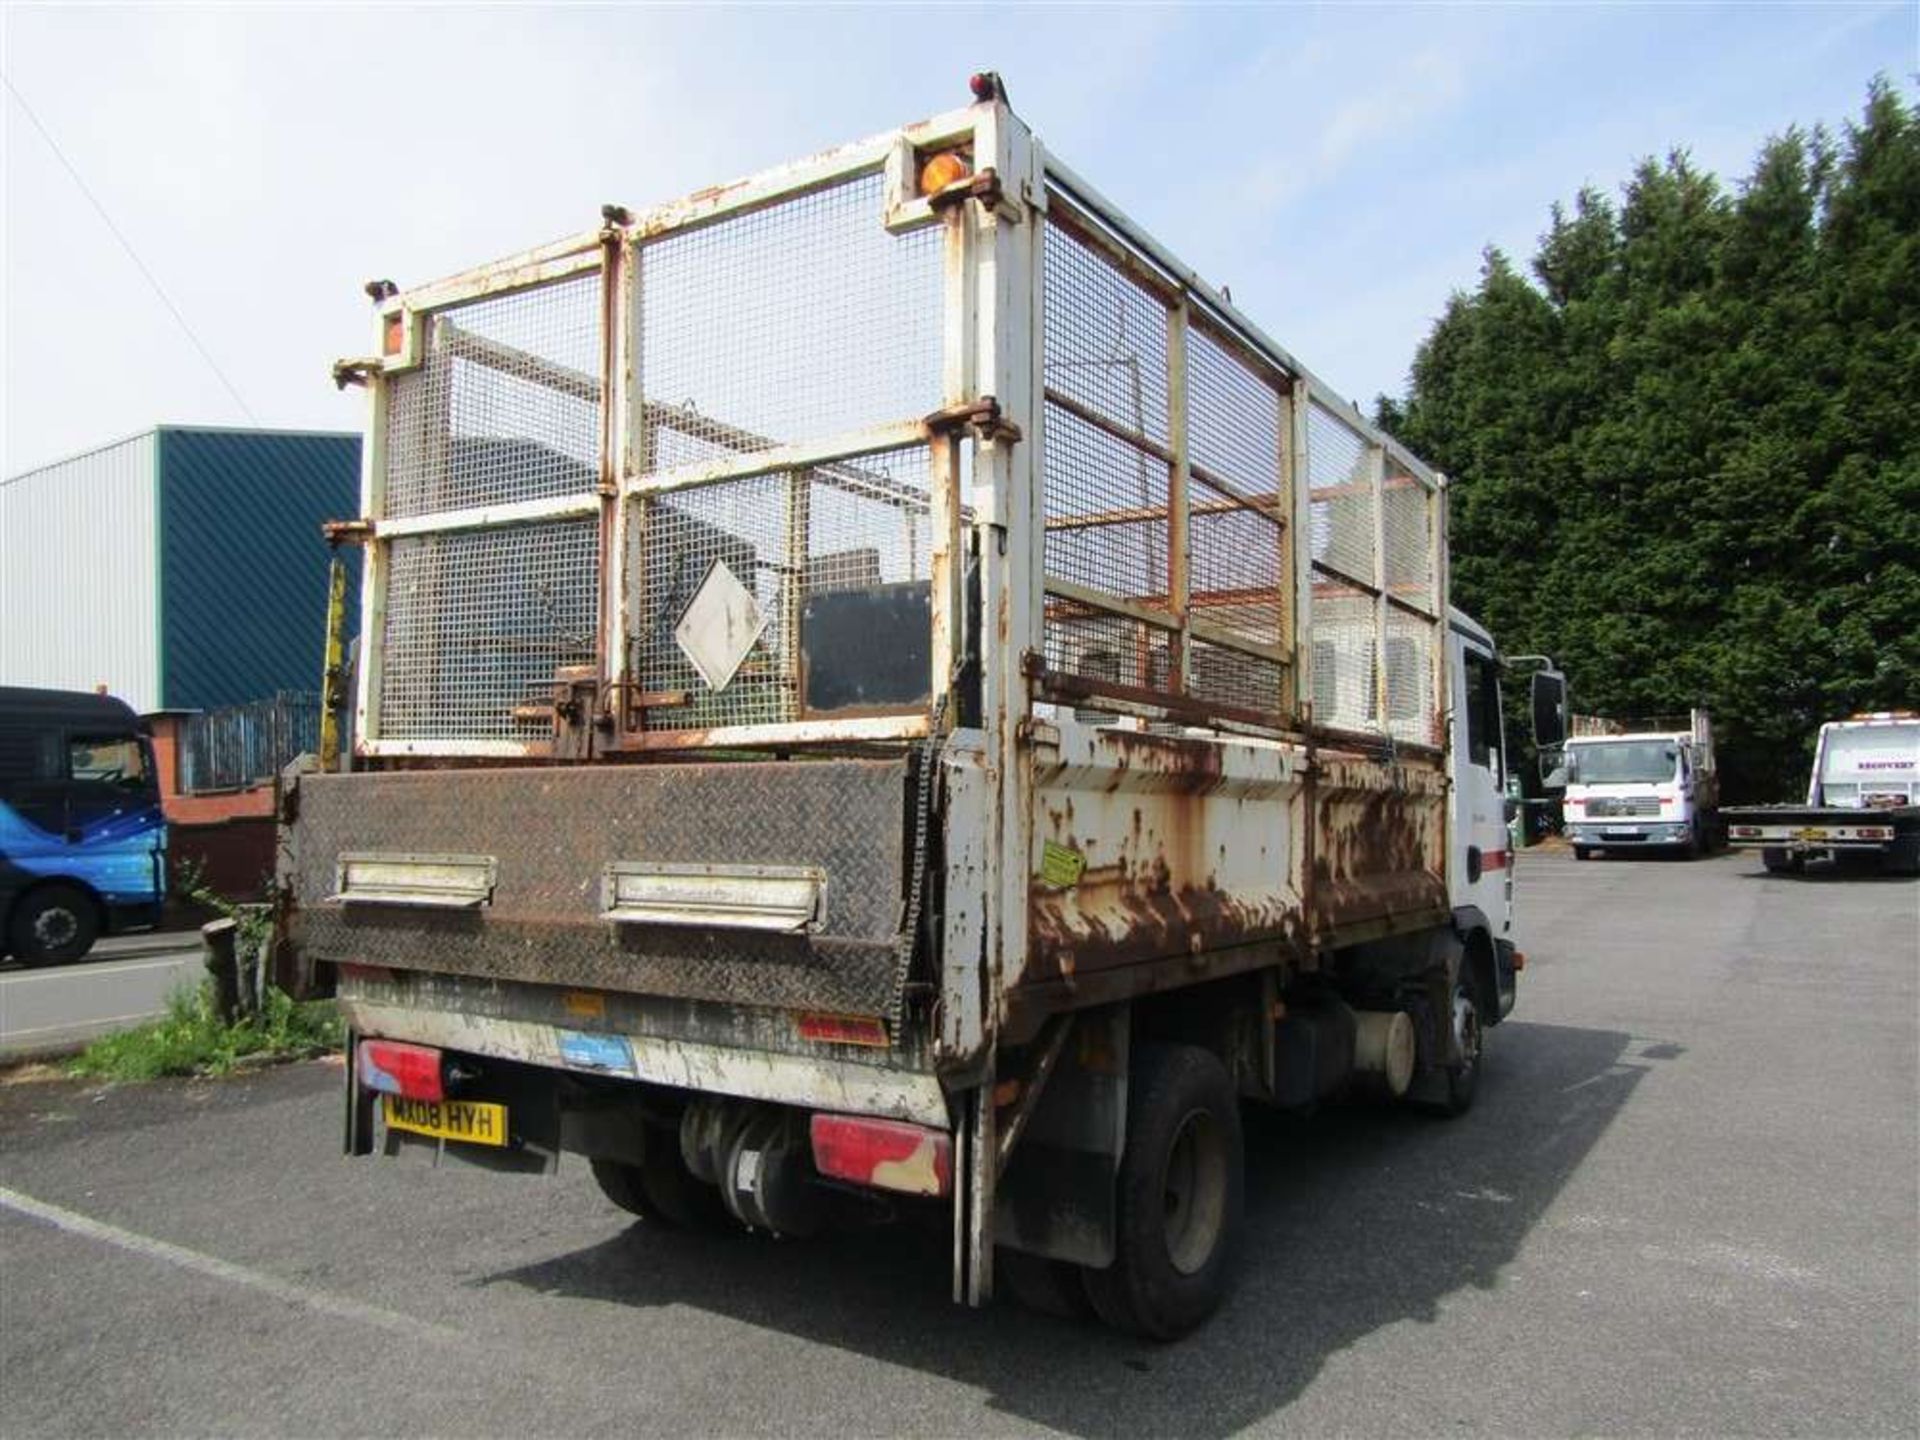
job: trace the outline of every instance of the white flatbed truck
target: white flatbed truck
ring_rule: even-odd
[[[1895,873],[1920,874],[1920,713],[1880,712],[1824,723],[1820,729],[1805,804],[1734,807],[1725,812],[1731,847],[1759,851],[1766,869],[1776,873],[1797,873],[1812,859],[1874,860]]]

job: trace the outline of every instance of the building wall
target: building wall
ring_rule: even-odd
[[[164,705],[174,709],[207,709],[268,698],[280,690],[318,690],[322,668],[329,552],[319,529],[324,521],[358,515],[360,443],[357,435],[168,427],[159,429],[161,625]],[[360,566],[350,566],[349,636],[356,622],[353,608]]]
[[[151,432],[0,481],[0,683],[90,691],[101,685],[139,711],[155,709],[161,702],[156,593],[156,435]]]
[[[163,811],[170,825],[208,824],[238,819],[271,819],[274,812],[274,788],[271,780],[236,789],[187,794],[180,789],[181,771],[180,762],[181,730],[186,717],[173,712],[150,717],[152,742]]]

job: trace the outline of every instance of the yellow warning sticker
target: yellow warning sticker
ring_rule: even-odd
[[[1044,883],[1055,888],[1070,888],[1078,884],[1087,865],[1083,853],[1047,840],[1043,846],[1040,876]]]

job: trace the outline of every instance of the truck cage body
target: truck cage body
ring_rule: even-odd
[[[995,98],[637,215],[609,206],[600,227],[453,278],[377,298],[377,354],[339,367],[372,395],[361,518],[339,532],[364,544],[364,638],[356,683],[353,774],[302,776],[286,861],[290,948],[337,971],[346,1013],[358,1029],[590,1072],[606,1061],[568,1035],[619,1033],[626,1075],[675,1085],[956,1126],[974,1155],[993,1153],[993,1055],[1034,1041],[1054,1015],[1278,966],[1313,967],[1343,947],[1434,926],[1448,918],[1449,736],[1444,480],[1356,412],[1037,140]],[[793,1017],[830,1017],[835,1044],[802,1039]]]

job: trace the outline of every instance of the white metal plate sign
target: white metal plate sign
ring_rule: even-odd
[[[722,561],[714,561],[673,631],[676,643],[712,689],[718,691],[726,689],[769,621],[751,592]]]

